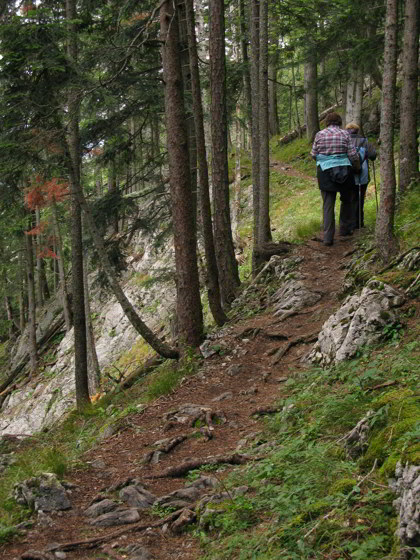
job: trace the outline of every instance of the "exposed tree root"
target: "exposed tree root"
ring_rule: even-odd
[[[236,453],[229,455],[216,456],[204,459],[187,461],[175,467],[171,467],[160,474],[156,475],[152,475],[145,477],[149,479],[170,478],[174,478],[181,477],[188,473],[189,471],[197,469],[205,465],[213,465],[226,464],[241,465],[250,460],[249,456]]]
[[[314,333],[316,334],[311,334],[303,337],[299,337],[289,342],[283,347],[281,348],[275,353],[272,361],[272,365],[277,365],[287,352],[293,347],[299,344],[314,342],[317,341],[318,333]]]
[[[54,552],[59,550],[63,551],[67,551],[85,547],[88,548],[95,548],[101,544],[133,531],[138,532],[151,528],[155,528],[160,527],[177,519],[183,511],[183,508],[172,513],[168,516],[160,520],[153,523],[138,523],[127,526],[117,531],[89,539],[82,540],[58,544],[48,547],[48,552]]]
[[[250,416],[254,416],[254,415],[258,416],[262,416],[271,414],[275,414],[281,411],[281,409],[277,407],[263,407],[257,409],[250,414]]]
[[[187,435],[181,435],[172,439],[167,443],[162,445],[151,451],[146,454],[143,460],[146,464],[151,462],[156,453],[160,452],[167,454],[173,449],[181,443],[187,439]]]

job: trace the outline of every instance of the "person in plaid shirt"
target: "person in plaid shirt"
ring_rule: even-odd
[[[324,232],[323,243],[328,246],[333,245],[335,230],[335,216],[334,211],[337,192],[339,192],[341,201],[339,224],[340,236],[352,235],[352,191],[355,187],[353,172],[359,171],[360,167],[359,156],[356,149],[352,143],[348,132],[340,128],[342,124],[341,116],[334,112],[328,114],[326,118],[326,128],[316,134],[310,155],[317,161],[317,178],[323,202],[323,228]]]

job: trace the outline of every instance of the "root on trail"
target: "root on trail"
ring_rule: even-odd
[[[293,347],[299,344],[311,343],[316,341],[318,337],[318,333],[314,333],[303,337],[299,337],[289,342],[283,347],[278,349],[273,358],[272,363],[273,366],[279,363],[286,353]]]
[[[205,459],[201,459],[187,461],[177,466],[168,468],[167,470],[157,475],[152,475],[145,477],[149,479],[170,478],[174,478],[181,477],[188,473],[189,471],[194,470],[206,465],[214,465],[225,464],[240,465],[244,464],[251,459],[249,456],[236,453],[229,455],[223,455],[211,457]]]
[[[101,544],[133,531],[137,532],[152,528],[158,528],[177,519],[183,511],[183,508],[172,513],[168,516],[160,520],[153,523],[137,523],[130,526],[126,526],[122,529],[100,536],[89,539],[75,541],[53,545],[48,548],[48,552],[63,551],[68,551],[83,547],[94,548]]]

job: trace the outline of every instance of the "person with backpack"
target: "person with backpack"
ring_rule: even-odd
[[[349,133],[341,128],[342,118],[337,112],[331,112],[325,118],[326,127],[315,135],[311,153],[317,164],[317,178],[323,202],[323,243],[327,246],[333,246],[335,230],[335,215],[334,211],[337,192],[340,193],[341,202],[339,222],[339,232],[341,236],[351,235],[353,231],[353,217],[352,194],[355,189],[354,173],[360,170],[359,156],[356,149],[351,142]]]
[[[351,142],[358,152],[361,165],[360,171],[355,177],[356,190],[352,194],[352,229],[359,229],[364,227],[364,205],[365,197],[368,185],[370,179],[369,172],[368,160],[374,161],[377,156],[375,148],[368,141],[365,137],[359,134],[360,127],[356,123],[352,122],[346,125],[346,129],[350,135]]]

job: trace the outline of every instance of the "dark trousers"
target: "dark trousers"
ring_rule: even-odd
[[[352,207],[353,211],[352,224],[352,229],[359,229],[360,227],[364,227],[364,205],[365,197],[368,185],[360,185],[359,187],[357,184],[355,188],[352,192]]]
[[[335,215],[334,211],[337,192],[333,191],[325,191],[321,190],[321,194],[323,201],[323,230],[324,234],[323,239],[324,244],[326,243],[330,244],[333,242],[335,231]],[[341,207],[340,206],[339,228],[340,235],[346,235],[352,232],[353,213],[352,196],[352,192],[350,188],[345,188],[340,191]]]

